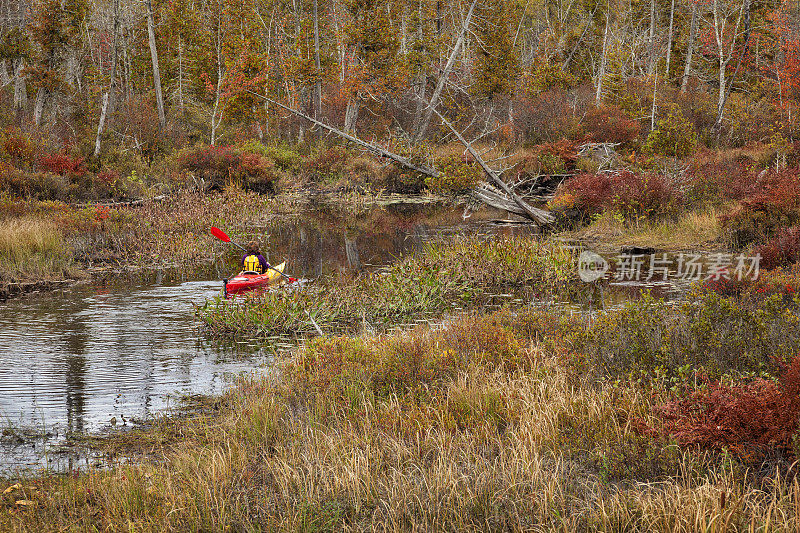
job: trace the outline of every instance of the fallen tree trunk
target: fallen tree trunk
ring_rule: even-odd
[[[472,191],[474,196],[481,201],[489,206],[504,210],[518,215],[527,216],[524,210],[511,200],[504,196],[498,191],[488,184],[481,184]]]
[[[308,115],[262,95],[249,91],[252,94],[259,97],[308,121],[355,144],[362,147],[376,155],[390,159],[405,167],[427,176],[434,177],[438,177],[438,172],[433,169],[416,165],[406,158],[388,151],[378,146],[374,145],[336,128],[322,122]]]
[[[541,225],[548,225],[554,221],[554,216],[547,211],[530,206],[516,194],[511,189],[483,160],[467,142],[439,112],[434,109],[433,111],[453,132],[494,183],[512,200],[504,198],[496,191],[490,201],[499,204],[494,206],[522,215]],[[357,145],[376,155],[389,159],[409,169],[430,177],[439,177],[439,172],[434,169],[412,163],[409,159],[395,154],[334,127],[324,123],[308,115],[255,92],[249,91],[247,92],[277,106]],[[500,204],[507,206],[501,208]],[[488,205],[494,205],[487,201]]]

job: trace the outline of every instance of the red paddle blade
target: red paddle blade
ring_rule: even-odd
[[[210,230],[211,234],[224,242],[230,242],[230,238],[225,232],[220,229],[216,227],[211,227]]]

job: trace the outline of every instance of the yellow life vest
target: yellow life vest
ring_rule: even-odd
[[[261,264],[257,255],[252,255],[252,254],[245,257],[244,262],[244,271],[249,272],[256,272],[263,275],[263,270]]]

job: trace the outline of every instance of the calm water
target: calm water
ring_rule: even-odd
[[[268,372],[274,357],[290,345],[281,340],[265,345],[242,343],[219,345],[201,338],[193,313],[194,305],[220,294],[220,278],[231,273],[232,265],[217,265],[200,274],[159,273],[128,279],[115,278],[19,298],[0,305],[0,473],[41,465],[56,469],[72,469],[90,460],[84,456],[54,455],[48,452],[71,432],[97,432],[111,429],[111,419],[117,419],[116,430],[176,404],[182,395],[220,393],[244,372]],[[263,240],[268,235],[270,261],[288,259],[287,272],[297,277],[314,278],[338,269],[356,270],[387,264],[429,239],[442,233],[527,231],[496,226],[488,222],[501,214],[488,210],[475,213],[466,221],[462,220],[461,209],[404,206],[373,211],[362,217],[344,220],[317,211],[258,231]]]

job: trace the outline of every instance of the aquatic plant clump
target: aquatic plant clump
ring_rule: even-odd
[[[299,290],[267,293],[261,296],[232,302],[217,300],[198,309],[198,315],[210,336],[266,336],[280,334],[304,334],[315,332],[312,319],[323,329],[341,331],[369,328],[384,330],[395,325],[438,317],[455,308],[468,308],[488,302],[497,291],[514,291],[527,298],[565,295],[575,279],[573,253],[560,245],[530,237],[503,237],[492,239],[474,236],[463,236],[429,242],[420,252],[379,272],[363,274],[352,280],[337,279]]]

